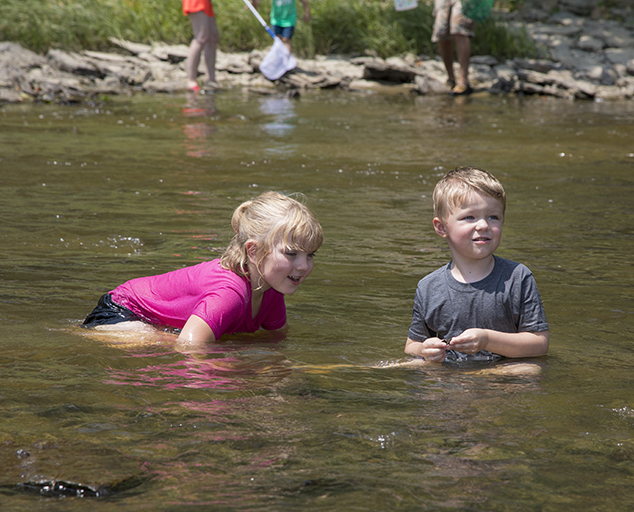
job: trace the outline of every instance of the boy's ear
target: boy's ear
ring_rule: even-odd
[[[447,237],[447,232],[445,226],[443,222],[439,217],[435,217],[433,220],[433,226],[437,234],[442,237],[445,238]]]

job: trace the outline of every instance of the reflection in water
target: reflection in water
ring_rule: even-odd
[[[260,100],[260,111],[273,119],[260,125],[264,132],[274,138],[270,143],[267,149],[267,153],[291,155],[296,149],[296,144],[292,144],[287,141],[283,142],[295,129],[297,116],[295,109],[294,100],[284,97],[268,97]]]
[[[288,376],[291,370],[289,361],[281,354],[261,354],[257,357],[231,356],[208,358],[188,357],[176,362],[159,362],[165,355],[158,353],[143,353],[130,356],[156,359],[156,363],[130,370],[109,368],[105,384],[143,386],[159,386],[165,389],[192,388],[200,389],[205,388],[236,391],[243,390],[247,391],[269,386]]]
[[[116,505],[129,510],[196,508],[260,510],[572,510],[579,509],[626,510],[632,501],[631,481],[634,468],[633,291],[631,222],[634,150],[634,102],[594,103],[472,95],[465,102],[443,97],[390,98],[333,91],[304,94],[300,102],[245,94],[236,90],[215,97],[145,96],[115,99],[98,111],[59,105],[0,105],[0,214],[0,342],[0,504],[13,512],[29,512],[49,498],[16,495],[17,483],[82,484],[91,490],[128,481],[143,483],[116,496]],[[244,336],[226,339],[197,358],[174,351],[173,334],[87,337],[58,328],[85,316],[101,293],[130,278],[172,270],[218,253],[234,234],[226,220],[237,204],[266,188],[304,192],[329,236],[306,287],[288,300],[290,332],[280,345]],[[431,228],[431,190],[442,172],[459,164],[475,164],[501,175],[510,198],[501,256],[525,262],[535,274],[552,329],[551,351],[545,360],[469,368],[426,367],[406,368],[379,361],[401,361],[417,279],[448,262],[448,252]],[[266,153],[284,156],[263,166]],[[228,122],[218,122],[216,106]],[[108,498],[94,505],[109,508]],[[65,499],[64,507],[82,507]]]
[[[188,122],[183,125],[183,131],[186,137],[184,142],[187,156],[198,158],[211,155],[211,143],[209,140],[210,136],[216,131],[216,127],[209,122],[217,112],[216,111],[214,95],[187,95],[187,105],[180,110],[183,117],[200,122]]]

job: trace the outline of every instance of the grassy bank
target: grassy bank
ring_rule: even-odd
[[[42,53],[51,48],[104,50],[111,47],[108,38],[112,36],[145,43],[161,41],[172,44],[182,43],[188,44],[191,39],[191,29],[188,18],[182,15],[181,4],[178,0],[1,0],[0,5],[0,40],[17,42],[30,49]],[[308,26],[299,20],[294,38],[294,52],[305,57],[329,53],[361,54],[366,50],[372,50],[385,57],[407,52],[432,55],[436,52],[430,41],[432,23],[431,0],[420,0],[418,9],[397,13],[390,0],[310,0],[312,20]],[[240,0],[215,0],[214,5],[221,38],[221,48],[225,51],[247,51],[270,44],[270,38]],[[535,49],[526,33],[511,35],[504,24],[491,19],[478,26],[473,45],[473,54],[490,54],[502,59],[517,56],[533,56]],[[271,0],[262,0],[260,10],[266,20],[270,11]],[[298,1],[299,18],[303,9]]]

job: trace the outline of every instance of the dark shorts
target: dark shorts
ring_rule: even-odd
[[[93,327],[99,325],[115,324],[130,321],[145,321],[130,310],[113,302],[109,293],[107,293],[100,298],[97,305],[93,311],[87,316],[82,325],[84,327]]]
[[[282,27],[275,25],[272,26],[275,35],[281,38],[291,39],[294,33],[295,26],[287,27]]]

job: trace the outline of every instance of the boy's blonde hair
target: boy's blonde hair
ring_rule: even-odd
[[[446,173],[444,177],[436,184],[433,194],[434,216],[442,220],[446,220],[448,214],[465,201],[470,192],[477,191],[494,198],[501,202],[503,209],[503,213],[505,213],[506,203],[506,196],[502,185],[495,177],[488,172],[478,168],[468,166],[466,167],[458,167]]]
[[[304,204],[293,198],[270,190],[252,200],[244,202],[234,212],[231,223],[236,234],[225,251],[221,259],[221,267],[247,277],[249,257],[247,253],[247,242],[252,241],[256,243],[256,262],[257,267],[279,242],[284,244],[287,249],[305,251],[311,253],[317,250],[323,243],[323,232],[321,226],[313,214]]]

